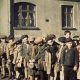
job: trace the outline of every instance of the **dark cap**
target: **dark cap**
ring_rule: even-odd
[[[73,40],[79,40],[79,36],[75,35],[77,36],[73,36]]]
[[[28,35],[22,35],[21,38],[21,40],[25,38],[28,38]]]
[[[53,34],[49,34],[48,36],[47,34],[46,41],[51,40],[56,38],[57,37]]]
[[[10,40],[14,40],[14,36],[13,35],[9,35],[7,39]]]
[[[67,42],[66,41],[66,38],[64,37],[59,37],[58,40],[63,43]]]

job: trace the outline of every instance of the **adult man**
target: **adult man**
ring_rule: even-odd
[[[61,57],[61,64],[64,71],[64,80],[76,80],[75,73],[75,72],[77,69],[78,62],[78,58],[77,49],[73,47],[72,46],[72,40],[70,39],[66,39],[66,46],[68,47],[64,48],[64,49],[61,54],[62,54]]]

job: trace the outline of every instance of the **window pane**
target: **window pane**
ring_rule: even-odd
[[[62,27],[67,27],[65,28],[73,27],[73,7],[71,6],[62,6]]]
[[[29,8],[30,11],[34,11],[34,5],[30,5]]]
[[[14,22],[15,26],[26,27],[34,27],[35,25],[35,21],[37,21],[33,19],[37,19],[35,17],[35,5],[28,3],[20,2],[22,3],[15,3],[14,10],[15,14],[14,18],[15,16],[14,20],[15,24]]]

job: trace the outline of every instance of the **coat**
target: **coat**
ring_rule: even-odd
[[[21,54],[21,45],[19,45],[21,44],[17,45],[17,47],[14,52],[14,58],[13,62],[16,66],[17,67],[22,67],[22,62],[23,60]]]
[[[77,49],[76,48],[72,48],[70,49],[66,48],[62,51],[61,60],[61,64],[64,66],[70,66],[74,67],[76,65],[77,67],[78,63],[78,56]]]

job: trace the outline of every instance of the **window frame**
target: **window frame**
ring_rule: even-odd
[[[74,26],[74,6],[72,5],[61,5],[61,20],[62,26],[62,30],[76,30],[76,28]],[[72,26],[67,27],[69,26],[63,26],[64,21],[63,20],[63,8],[66,7],[67,8],[72,7]]]
[[[18,7],[19,7],[19,4],[22,4],[23,5],[23,3],[25,3],[26,4],[26,7],[28,5],[29,6],[31,5],[34,6],[35,9],[35,11],[32,12],[31,11],[29,11],[29,14],[30,12],[33,13],[33,15],[35,15],[35,17],[34,17],[34,26],[23,26],[23,25],[22,26],[15,25],[15,12],[14,12],[14,29],[26,30],[27,29],[27,30],[39,30],[39,28],[37,27],[37,25],[36,25],[37,23],[36,22],[38,21],[36,20],[36,12],[37,10],[36,10],[36,5],[32,3],[28,3],[28,2],[18,2],[18,3],[14,3],[14,7],[15,7],[15,5],[17,5],[18,4]],[[26,9],[26,11],[28,10]],[[15,10],[14,10],[15,11]],[[23,10],[24,11],[24,10]],[[18,19],[17,19],[18,20]]]

